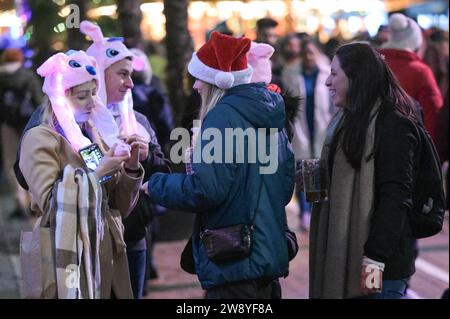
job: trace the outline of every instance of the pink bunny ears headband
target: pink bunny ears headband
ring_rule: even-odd
[[[95,58],[99,66],[100,87],[98,94],[106,106],[107,104],[106,87],[104,75],[106,69],[113,64],[125,58],[131,57],[133,69],[139,71],[143,70],[145,66],[145,62],[128,49],[122,42],[123,39],[118,37],[110,38],[105,38],[99,26],[87,21],[80,22],[80,31],[91,38],[93,42],[91,46],[87,49],[86,53]],[[137,134],[150,141],[149,133],[136,121],[133,109],[133,102],[131,96],[131,92],[128,92],[124,100],[119,105],[119,109],[121,120],[121,125],[122,133],[126,135]]]
[[[98,77],[96,69],[96,62],[94,58],[90,57],[83,51],[75,51],[71,50],[66,53],[58,53],[52,56],[48,59],[37,69],[37,73],[44,78],[43,92],[48,95],[54,113],[66,137],[73,148],[77,151],[83,147],[91,143],[89,139],[84,136],[74,118],[73,112],[70,106],[70,103],[65,94],[66,90],[89,81],[94,80],[98,83]]]
[[[37,73],[41,76],[45,78],[43,89],[44,93],[50,94],[60,88],[55,85],[60,84],[64,91],[70,88],[95,79],[98,83],[97,67],[97,63],[95,59],[87,55],[82,51],[71,50],[66,53],[58,53],[52,56],[48,59],[37,69]],[[61,74],[61,79],[57,82],[57,74]]]
[[[113,64],[125,58],[130,57],[132,58],[133,65],[133,69],[140,71],[144,68],[144,62],[130,51],[123,43],[123,38],[119,37],[105,38],[99,26],[88,21],[82,21],[80,24],[80,31],[92,39],[93,43],[86,51],[87,54],[94,57],[97,61],[100,69],[104,70]]]
[[[37,69],[37,73],[44,78],[43,90],[49,97],[52,109],[65,136],[75,151],[91,144],[91,141],[83,135],[78,124],[76,123],[70,101],[65,94],[67,90],[81,84],[94,80],[97,82],[97,89],[100,84],[97,69],[97,64],[94,58],[89,56],[83,51],[70,50],[66,53],[58,53],[52,56],[48,59]],[[109,147],[118,142],[119,131],[113,117],[103,104],[99,98],[94,96],[95,106],[92,119],[102,138]],[[121,150],[125,149],[127,152],[127,147],[123,147]]]

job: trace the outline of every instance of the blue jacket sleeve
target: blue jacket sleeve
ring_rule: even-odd
[[[222,151],[218,157],[222,160],[209,163],[205,163],[202,155],[201,163],[193,163],[193,169],[195,173],[191,175],[181,174],[167,174],[157,173],[151,176],[148,182],[148,190],[151,201],[162,206],[173,209],[177,209],[185,211],[197,212],[216,207],[222,203],[226,198],[228,194],[236,173],[236,164],[232,163],[225,163],[225,155]],[[200,147],[202,153],[207,152],[204,147],[209,144],[213,144],[222,146],[222,150],[225,150],[225,142],[222,138],[226,127],[232,127],[229,122],[229,114],[222,108],[216,106],[207,116],[203,123],[201,133],[208,129],[213,129],[221,134],[212,137],[209,141],[197,142],[196,147]],[[218,155],[213,152],[219,151],[214,148],[211,155]]]

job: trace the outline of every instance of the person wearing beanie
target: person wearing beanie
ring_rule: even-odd
[[[4,51],[0,58],[0,123],[1,149],[3,168],[9,188],[15,194],[16,207],[9,217],[14,218],[26,218],[30,217],[30,211],[29,209],[30,199],[27,192],[18,183],[15,178],[13,169],[15,158],[18,148],[19,140],[25,125],[33,112],[41,102],[42,97],[41,84],[35,73],[23,67],[23,63],[24,57],[21,49],[9,48]]]
[[[85,52],[98,61],[100,82],[105,86],[100,86],[99,95],[113,116],[120,129],[121,137],[128,143],[137,141],[140,145],[140,161],[145,170],[145,179],[155,172],[170,172],[170,163],[165,157],[157,138],[156,134],[149,121],[144,115],[134,110],[132,91],[134,84],[131,77],[133,70],[146,72],[147,80],[150,80],[151,74],[150,66],[145,55],[129,49],[123,44],[123,39],[118,37],[110,38],[104,38],[101,29],[96,25],[88,21],[81,21],[80,26],[80,31],[91,38],[93,42]],[[133,294],[136,299],[142,298],[144,293],[146,269],[152,267],[146,237],[148,231],[154,228],[151,224],[156,214],[156,207],[149,202],[148,197],[142,193],[135,208],[124,221],[125,237]]]
[[[208,299],[241,298],[281,298],[279,286],[273,285],[275,280],[288,274],[288,245],[285,235],[285,207],[292,197],[294,182],[294,160],[284,128],[284,104],[280,94],[269,91],[264,82],[251,83],[253,69],[248,64],[247,55],[252,42],[246,37],[236,38],[213,32],[209,41],[194,53],[188,65],[188,71],[196,80],[193,87],[201,94],[200,131],[195,142],[191,174],[153,174],[143,188],[153,202],[166,207],[196,213],[193,233],[183,255],[181,263],[186,271],[196,273]],[[205,244],[205,230],[219,229],[227,236],[232,236],[227,226],[244,224],[251,227],[251,250],[237,258],[227,253],[221,254],[227,261],[215,258],[211,254],[211,246]],[[249,138],[241,141],[238,137],[235,145],[220,151],[214,148],[214,158],[207,155],[212,155],[209,140],[218,147],[225,147],[226,133],[229,129],[250,132],[258,130],[267,132],[271,129],[277,162],[270,171],[263,171],[262,160],[252,161],[249,153],[258,154],[258,147],[268,150],[271,142],[260,140],[261,145]],[[237,146],[241,143],[249,147],[248,152]]]
[[[422,45],[423,39],[422,32],[418,24],[410,18],[400,13],[396,13],[391,15],[389,19],[389,40],[382,45],[380,52],[385,58],[387,63],[399,81],[403,89],[414,99],[419,103],[423,112],[424,122],[426,128],[435,141],[436,136],[436,127],[437,115],[443,104],[443,100],[436,81],[431,69],[422,60],[417,53]]]
[[[31,244],[26,236],[22,236],[22,267],[25,297],[70,299],[75,298],[132,298],[125,245],[123,238],[122,218],[127,216],[136,203],[143,176],[143,169],[139,162],[139,143],[134,142],[129,145],[118,139],[118,127],[97,94],[100,85],[96,60],[82,52],[72,50],[53,55],[38,68],[37,73],[44,78],[43,91],[49,100],[44,103],[41,124],[26,131],[21,142],[19,167],[29,188],[32,200],[31,209],[39,215],[34,232],[39,231],[50,222],[51,241],[46,243],[41,239],[40,254],[50,253],[54,257],[53,267],[41,267],[42,273],[32,272],[36,259],[26,253]],[[104,153],[100,161],[81,157],[81,151],[94,143],[98,146],[98,152]],[[76,273],[83,274],[78,285],[67,285],[72,274],[69,268]]]

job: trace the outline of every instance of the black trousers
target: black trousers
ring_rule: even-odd
[[[230,283],[229,283],[206,290],[205,298],[208,299],[281,299],[281,287],[278,280],[259,278],[261,279],[248,280]]]

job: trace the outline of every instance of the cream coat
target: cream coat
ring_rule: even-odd
[[[304,78],[302,75],[298,76],[299,85],[302,99],[300,103],[300,110],[298,113],[292,126],[293,134],[292,145],[296,160],[311,158],[317,158],[320,156],[323,144],[325,140],[327,127],[332,117],[334,108],[331,103],[328,88],[324,85],[329,74],[329,68],[325,65],[320,65],[316,81],[315,91],[314,120],[314,142],[311,148],[310,136],[306,116],[306,91]]]

